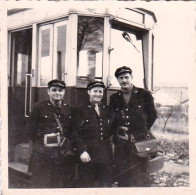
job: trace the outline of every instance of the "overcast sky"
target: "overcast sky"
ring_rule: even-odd
[[[157,23],[155,31],[155,69],[154,73],[155,85],[159,85],[161,83],[165,83],[170,84],[175,86],[188,85],[190,78],[190,74],[195,63],[195,47],[196,43],[195,36],[195,2],[152,2],[148,3],[144,1],[141,5],[146,8],[153,11],[155,14],[157,19]]]

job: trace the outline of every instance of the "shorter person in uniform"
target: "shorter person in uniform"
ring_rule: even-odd
[[[105,87],[103,82],[94,81],[89,83],[87,87],[88,92],[89,96],[89,103],[80,107],[78,111],[79,115],[80,128],[78,132],[80,138],[77,143],[77,150],[79,154],[81,162],[79,165],[79,179],[80,177],[79,187],[111,187],[111,177],[112,155],[112,146],[110,140],[111,130],[109,124],[108,106],[102,104],[101,101],[103,97]]]
[[[74,175],[75,166],[74,162],[70,162],[62,161],[59,152],[59,147],[61,140],[62,133],[66,138],[72,141],[72,132],[74,132],[74,127],[75,121],[72,115],[72,109],[63,100],[65,92],[65,82],[58,80],[53,80],[48,83],[48,91],[49,99],[36,104],[31,114],[26,128],[28,135],[29,139],[33,142],[32,155],[30,165],[31,163],[30,169],[32,173],[32,182],[34,188],[55,188],[72,187]],[[59,122],[56,121],[59,120]]]

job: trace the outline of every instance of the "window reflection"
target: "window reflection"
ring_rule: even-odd
[[[13,59],[12,57],[12,62],[14,65],[12,71],[14,76],[12,80],[14,81],[13,84],[15,86],[25,86],[25,80],[26,74],[31,72],[31,61],[32,43],[32,30],[30,29],[26,29],[28,30],[24,30],[12,33],[12,53]]]
[[[65,73],[65,62],[66,46],[66,25],[61,25],[63,26],[58,26],[57,29],[57,64],[56,69],[57,75],[56,73],[56,78],[60,80],[62,79],[62,74]]]
[[[121,27],[113,27],[111,30],[111,48],[113,49],[110,54],[110,78],[109,76],[111,87],[119,87],[119,85],[113,73],[117,70],[116,69],[122,66],[127,66],[131,68],[133,72],[133,84],[139,87],[144,87],[143,78],[144,80],[143,60],[142,41],[139,35],[135,34],[134,32],[130,32],[130,31]]]
[[[103,18],[88,17],[80,16],[78,20],[78,42],[77,55],[78,59],[77,64],[78,69],[77,70],[77,85],[82,85],[86,86],[87,82],[91,80],[97,79],[102,80],[102,64],[103,46],[104,22]]]
[[[40,86],[46,86],[48,82],[52,79],[56,79],[63,80],[65,79],[61,76],[65,74],[66,49],[66,45],[67,27],[66,21],[61,21],[63,22],[58,22],[53,24],[42,26],[40,28],[40,32],[39,36],[40,40],[39,63],[40,69]]]
[[[40,73],[40,85],[43,86],[47,85],[47,83],[52,77],[52,66],[50,50],[50,29],[46,29],[41,31],[41,50]]]

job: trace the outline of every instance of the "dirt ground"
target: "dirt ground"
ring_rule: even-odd
[[[184,165],[179,164],[172,162],[165,162],[164,164],[164,168],[161,170],[155,173],[151,174],[152,178],[152,187],[189,187],[190,183],[189,176],[189,167]]]

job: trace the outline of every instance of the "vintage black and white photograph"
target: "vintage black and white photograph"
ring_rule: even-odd
[[[127,2],[122,3],[111,1],[109,5],[105,2],[77,2],[61,2],[29,3],[25,4],[4,2],[0,8],[1,23],[0,28],[0,52],[1,126],[2,192],[6,193],[13,192],[21,194],[40,193],[54,190],[66,190],[65,193],[73,193],[89,194],[114,193],[120,190],[130,193],[134,190],[146,190],[159,189],[166,193],[165,189],[174,190],[173,194],[179,194],[179,186],[184,194],[194,194],[192,188],[190,161],[194,163],[191,154],[191,142],[194,138],[192,125],[195,117],[189,114],[195,111],[189,106],[193,104],[193,76],[195,61],[195,2]]]

